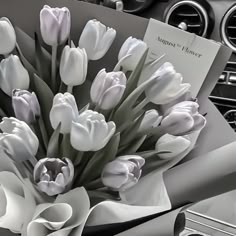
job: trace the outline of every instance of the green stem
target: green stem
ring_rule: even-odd
[[[101,178],[99,178],[97,179],[92,181],[84,185],[84,187],[88,190],[93,190],[98,189],[104,187],[103,182],[102,184]]]
[[[80,151],[79,151],[75,159],[74,163],[75,167],[79,165],[80,164],[84,154],[84,152]]]
[[[56,77],[57,61],[57,45],[53,45],[52,48],[52,55],[51,59],[52,57],[51,66],[51,71],[52,87],[53,91],[56,92]]]
[[[141,110],[149,103],[149,101],[146,97],[133,109],[132,114],[134,116]]]
[[[68,85],[67,88],[67,92],[68,92],[72,94],[73,94],[73,86]]]
[[[33,167],[37,164],[38,161],[35,156],[32,155],[30,159],[29,160],[29,161]]]
[[[49,140],[48,141],[48,136],[46,128],[43,119],[42,121],[42,117],[39,117],[39,119],[37,121],[38,126],[41,133],[45,148],[47,149]]]
[[[42,135],[37,122],[35,122],[32,126],[31,124],[31,129],[33,130],[39,141],[39,149],[37,155],[38,153],[40,157],[45,156],[46,152],[46,149],[44,145],[42,144],[44,144],[43,141]]]
[[[101,111],[99,106],[97,104],[94,109],[94,111],[98,112],[99,114],[100,112]]]

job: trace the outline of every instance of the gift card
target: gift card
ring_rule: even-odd
[[[169,61],[173,64],[177,72],[181,73],[183,76],[183,81],[191,84],[191,91],[193,96],[196,97],[212,65],[221,46],[221,44],[213,41],[208,40],[191,33],[183,31],[179,29],[162,22],[152,19],[150,19],[144,38],[144,40],[150,48],[149,53],[148,60],[156,59],[160,57],[165,54],[163,62]]]

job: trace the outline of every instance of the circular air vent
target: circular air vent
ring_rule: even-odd
[[[165,17],[165,22],[173,26],[177,27],[181,29],[189,32],[194,33],[200,36],[205,37],[207,36],[209,23],[209,17],[207,13],[207,10],[199,3],[195,1],[187,0],[182,0],[184,1],[179,1],[175,3],[168,9],[167,10]]]
[[[223,40],[225,44],[235,51],[236,51],[236,5],[235,5],[229,9],[224,16],[221,23],[221,35]]]

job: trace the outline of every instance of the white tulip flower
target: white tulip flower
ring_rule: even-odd
[[[160,123],[162,119],[162,116],[160,116],[157,110],[153,109],[146,111],[143,119],[141,123],[139,128],[139,132],[144,132],[145,130],[149,130],[149,129],[157,127]]]
[[[39,142],[37,137],[28,125],[24,122],[12,117],[11,118],[7,118],[5,117],[0,124],[0,129],[4,133],[0,133],[0,146],[6,153],[10,157],[15,161],[19,162],[31,159],[32,157],[36,155],[39,146]]]
[[[175,136],[168,134],[166,134],[159,138],[156,144],[156,148],[155,149],[159,152],[158,156],[162,159],[165,159],[170,160],[174,158],[185,151],[190,147],[191,143],[187,136]]]
[[[168,133],[174,135],[182,135],[187,134],[191,132],[201,130],[206,124],[206,120],[198,111],[198,106],[199,106],[196,102],[190,101],[185,101],[178,104],[177,104],[168,110],[165,114],[163,119],[161,123],[161,127]]]
[[[5,17],[1,17],[3,18],[0,18],[0,54],[6,55],[11,53],[14,49],[16,44],[16,36],[15,31],[9,19]]]
[[[91,87],[90,94],[92,102],[102,109],[104,110],[108,110],[114,108],[120,101],[124,93],[126,86],[127,79],[126,78],[125,74],[122,72],[114,72],[106,73],[106,69],[102,69],[97,75],[93,82]]]
[[[60,73],[61,79],[66,85],[71,86],[75,86],[80,85],[84,83],[87,75],[87,70],[88,62],[87,55],[85,49],[80,49],[79,47],[75,48],[71,48],[67,45],[64,49],[62,55],[60,65]]]
[[[18,56],[14,55],[12,55],[7,58],[2,60],[0,64],[0,87],[3,91],[5,93],[10,96],[12,96],[12,91],[15,89],[23,89],[27,90],[29,87],[30,80],[28,71],[24,68]]]
[[[79,47],[85,49],[89,60],[98,60],[102,58],[107,52],[112,44],[116,36],[116,32],[117,31],[112,28],[107,27],[103,24],[95,19],[91,20],[89,20],[84,28],[79,41]]]
[[[71,134],[70,141],[71,139],[71,144],[76,150],[83,151],[97,151],[101,149],[106,146],[106,145],[114,134],[116,129],[116,127],[115,123],[111,121],[107,123],[105,120],[105,117],[101,114],[97,112],[91,110],[87,110],[80,114],[78,119],[77,122],[72,122]]]
[[[41,11],[40,14],[40,28],[42,37],[45,43],[51,46],[60,45],[65,42],[68,38],[70,33],[71,25],[71,18],[69,9],[65,7],[61,8],[52,8],[46,5],[45,5]]]
[[[20,120],[24,121],[28,124],[30,124],[36,121],[36,119],[40,117],[40,112],[41,114],[40,107],[36,94],[33,91],[32,93],[26,90],[22,90],[16,89],[17,90],[13,90],[12,103],[15,115],[16,118]]]
[[[178,73],[176,73],[172,64],[168,62],[166,62],[150,77],[153,78],[151,79],[156,78],[152,85],[145,90],[145,93],[148,100],[153,103],[156,104],[160,105],[169,103],[174,100],[178,98],[184,94],[189,90],[190,86],[190,84],[186,83],[182,83],[182,75]]]
[[[34,180],[38,187],[40,191],[44,192],[45,193],[49,196],[54,196],[65,192],[70,190],[71,185],[74,175],[74,167],[70,159],[66,158],[63,160],[56,158],[45,158],[38,161],[34,168]]]
[[[132,187],[136,184],[138,183],[139,179],[141,176],[142,171],[141,169],[145,163],[145,159],[139,156],[135,155],[128,155],[126,156],[121,156],[119,157],[115,160],[109,163],[104,167],[101,178],[104,185],[116,191],[124,191]]]
[[[129,37],[123,44],[121,48],[119,53],[118,58],[119,62],[121,60],[128,55],[130,55],[130,57],[127,57],[121,64],[122,68],[126,71],[133,71],[136,67],[147,48],[147,44],[141,40],[131,37]]]
[[[53,130],[57,128],[60,123],[61,127],[60,132],[64,134],[66,133],[70,133],[71,128],[72,124],[73,121],[77,121],[79,114],[77,106],[75,99],[73,95],[67,92],[63,94],[61,93],[56,94],[53,100],[53,104],[52,108],[50,112],[50,121],[53,128]]]

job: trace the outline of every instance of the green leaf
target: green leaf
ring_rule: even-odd
[[[76,150],[71,146],[70,139],[70,134],[63,134],[63,137],[62,142],[60,146],[60,149],[61,157],[66,157],[70,159],[70,160],[74,160],[73,159],[76,154]]]
[[[125,60],[132,56],[132,54],[129,54],[124,57],[120,59],[122,60],[118,61],[118,62],[113,70],[113,72],[117,72],[120,71],[121,67]]]
[[[16,44],[16,50],[17,54],[19,57],[23,65],[29,73],[31,75],[36,74],[38,73],[34,67],[25,57],[22,52],[18,44]]]
[[[14,111],[12,105],[12,98],[6,94],[0,89],[0,106],[1,108],[7,116],[14,116]]]
[[[84,187],[88,190],[94,190],[104,187],[103,182],[102,184],[101,178],[99,178],[95,180],[90,182],[89,183],[84,185]]]
[[[137,138],[134,140],[128,145],[126,145],[126,146],[119,149],[118,153],[119,157],[121,155],[128,155],[135,154],[140,147],[143,143],[145,140],[147,136],[146,135],[138,138]]]
[[[48,137],[50,137],[53,131],[50,121],[49,116],[50,111],[52,107],[54,95],[50,88],[49,87],[40,77],[35,74],[34,73],[33,82],[33,90],[36,94],[41,108],[42,117],[48,134]]]
[[[147,88],[157,79],[154,77],[150,79],[143,83],[132,92],[120,106],[115,113],[113,119],[118,127],[123,123],[130,119],[131,116],[132,118],[132,114],[131,112],[134,105],[137,101],[140,96],[145,90]]]
[[[145,164],[142,169],[142,177],[143,177],[148,174],[152,172],[157,170],[159,168],[170,161],[166,160],[161,160],[157,157],[156,156],[156,160],[149,160],[148,158]]]
[[[127,82],[127,87],[126,85],[125,93],[123,99],[127,98],[129,95],[137,86],[141,73],[146,60],[148,52],[148,48],[143,54],[140,60],[135,69],[131,74]]]
[[[0,108],[0,117],[6,117],[7,116],[3,110],[3,109]]]
[[[143,112],[143,114],[139,117],[138,118],[138,119],[133,121],[130,127],[123,132],[121,136],[120,146],[126,145],[130,142],[136,138],[137,138],[139,128],[143,119],[145,115],[145,112]]]
[[[61,122],[53,133],[49,141],[47,152],[47,157],[56,158],[58,158],[59,154],[59,145],[60,139],[59,141],[60,136]]]
[[[80,182],[84,182],[89,183],[89,181],[93,180],[99,177],[101,177],[100,176],[105,165],[109,162],[115,159],[118,150],[120,139],[120,133],[118,133],[114,135],[106,146],[101,150],[96,152],[90,160],[84,170],[82,175],[81,176]]]
[[[71,44],[70,47],[72,48],[76,48],[75,43],[74,44],[73,40],[71,40]]]
[[[89,109],[90,107],[90,103],[89,103],[83,107],[79,112],[80,114]]]
[[[42,47],[40,44],[37,33],[35,33],[35,49],[36,63],[36,67],[38,71],[40,77],[49,85],[50,85],[51,69],[51,57],[49,53],[44,49]]]
[[[83,84],[79,86],[75,86],[73,89],[73,94],[77,103],[78,108],[81,109],[85,106],[90,102],[90,90],[92,81],[86,80]]]
[[[171,153],[170,151],[163,151],[161,152],[157,150],[147,150],[149,151],[145,151],[137,153],[136,154],[146,159],[149,158],[150,158],[154,156],[156,157],[160,154],[164,154]]]

